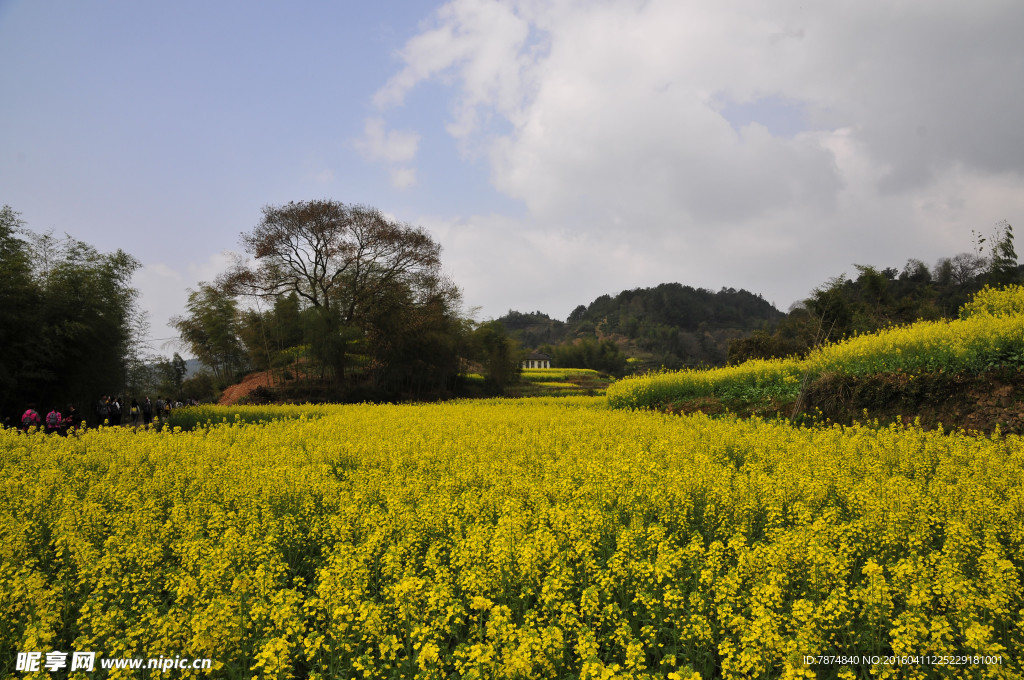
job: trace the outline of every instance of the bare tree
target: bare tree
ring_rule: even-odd
[[[953,280],[959,285],[964,285],[969,283],[982,274],[986,272],[989,266],[989,262],[986,258],[974,253],[965,253],[958,254],[951,259],[951,275]]]
[[[359,205],[351,206],[335,201],[314,200],[264,208],[262,220],[251,233],[243,234],[241,240],[245,250],[256,261],[254,266],[238,263],[220,280],[231,292],[271,298],[294,291],[311,306],[334,312],[343,323],[356,322],[382,294],[399,284],[415,289],[423,283],[437,278],[440,266],[440,246],[422,229],[387,219],[376,209]]]

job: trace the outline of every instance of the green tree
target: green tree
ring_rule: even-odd
[[[806,307],[817,320],[818,329],[816,333],[815,344],[843,337],[849,333],[853,316],[849,297],[844,289],[848,281],[844,273],[831,279],[823,285],[815,289],[810,297],[805,302]]]
[[[170,322],[179,331],[182,341],[186,343],[194,356],[213,373],[215,381],[222,386],[230,384],[245,367],[245,353],[238,335],[237,302],[222,290],[207,283],[200,283],[197,291],[189,290],[186,315],[173,317]]]
[[[414,298],[407,289],[395,288],[393,297],[379,305],[368,326],[367,344],[373,370],[374,386],[393,394],[404,394],[417,398],[445,393],[452,385],[459,372],[464,343],[462,322],[455,304],[458,300],[446,282],[438,282],[431,293],[419,299]]]
[[[859,274],[855,282],[857,286],[856,297],[861,304],[852,306],[851,319],[859,317],[858,322],[850,324],[851,328],[840,328],[841,333],[846,334],[851,330],[864,331],[869,330],[883,323],[886,316],[885,309],[891,301],[890,286],[890,277],[883,272],[870,265],[854,265]]]
[[[944,257],[939,259],[934,267],[934,275],[933,280],[938,286],[947,287],[953,282],[953,268],[952,259],[948,257]]]
[[[184,397],[201,401],[214,401],[219,393],[213,376],[210,372],[204,370],[197,373],[183,381],[181,389]]]
[[[247,353],[249,364],[257,370],[269,370],[278,368],[293,360],[293,353],[284,351],[303,344],[304,334],[302,312],[298,297],[294,292],[287,295],[280,295],[274,298],[273,305],[268,309],[261,309],[259,297],[255,300],[257,307],[240,313],[238,320],[238,333]]]
[[[303,332],[299,297],[294,291],[286,295],[280,295],[275,298],[269,328],[269,335],[274,349],[278,351],[301,344],[303,340]]]
[[[0,211],[0,406],[4,415],[18,407],[23,398],[18,389],[19,382],[25,379],[32,366],[42,359],[34,330],[37,326],[37,314],[40,292],[33,279],[29,246],[20,236],[24,226],[19,214],[6,204]]]
[[[184,396],[182,392],[184,380],[187,373],[186,361],[176,351],[170,360],[161,358],[157,363],[155,368],[159,378],[159,384],[155,386],[158,393],[172,397],[180,397]]]
[[[990,284],[995,285],[1004,285],[1018,282],[1020,277],[1014,243],[1014,236],[1012,226],[1004,220],[997,224],[995,233],[991,242],[991,251],[989,272]]]
[[[132,352],[138,292],[131,287],[131,278],[141,264],[121,249],[111,254],[99,253],[94,247],[68,236],[58,241],[52,253],[46,256],[45,267],[36,272],[42,286],[41,313],[41,331],[46,359],[42,367],[52,386],[43,392],[55,403],[67,399],[90,404],[101,394],[114,394],[124,391],[128,376],[128,358]],[[37,254],[52,244],[36,244]],[[37,263],[44,259],[37,256]]]
[[[271,322],[270,313],[251,309],[240,313],[238,320],[238,335],[246,351],[248,363],[253,369],[261,371],[270,369],[273,365],[273,357],[276,352],[272,347],[272,343],[269,337],[268,328]]]
[[[498,321],[490,321],[479,325],[473,332],[471,338],[474,357],[480,360],[484,370],[485,384],[492,393],[501,394],[518,379],[521,372],[521,359],[518,345],[507,333],[503,325]]]

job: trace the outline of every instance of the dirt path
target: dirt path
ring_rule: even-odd
[[[250,374],[244,378],[242,382],[228,387],[223,392],[218,402],[219,405],[234,405],[241,399],[249,394],[259,386],[271,386],[271,371],[264,371]]]

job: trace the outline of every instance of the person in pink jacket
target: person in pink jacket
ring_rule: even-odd
[[[38,413],[35,409],[32,403],[22,416],[21,420],[22,430],[26,432],[32,427],[41,427],[42,421]]]

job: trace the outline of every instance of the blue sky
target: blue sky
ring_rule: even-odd
[[[241,232],[256,226],[262,206],[317,197],[368,204],[430,231],[441,244],[447,269],[481,320],[510,310],[540,310],[561,318],[601,294],[668,281],[711,288],[746,287],[785,308],[825,280],[860,263],[900,267],[911,256],[927,262],[970,249],[970,230],[988,231],[1002,218],[1017,223],[1024,207],[1024,94],[1023,6],[1016,2],[838,2],[820,6],[791,1],[702,3],[673,0],[455,0],[451,2],[191,2],[163,3],[0,0],[0,203],[13,206],[32,230],[66,232],[103,250],[124,248],[144,264],[135,281],[151,318],[152,338],[170,337],[166,318],[182,310],[187,289],[220,273]]]

